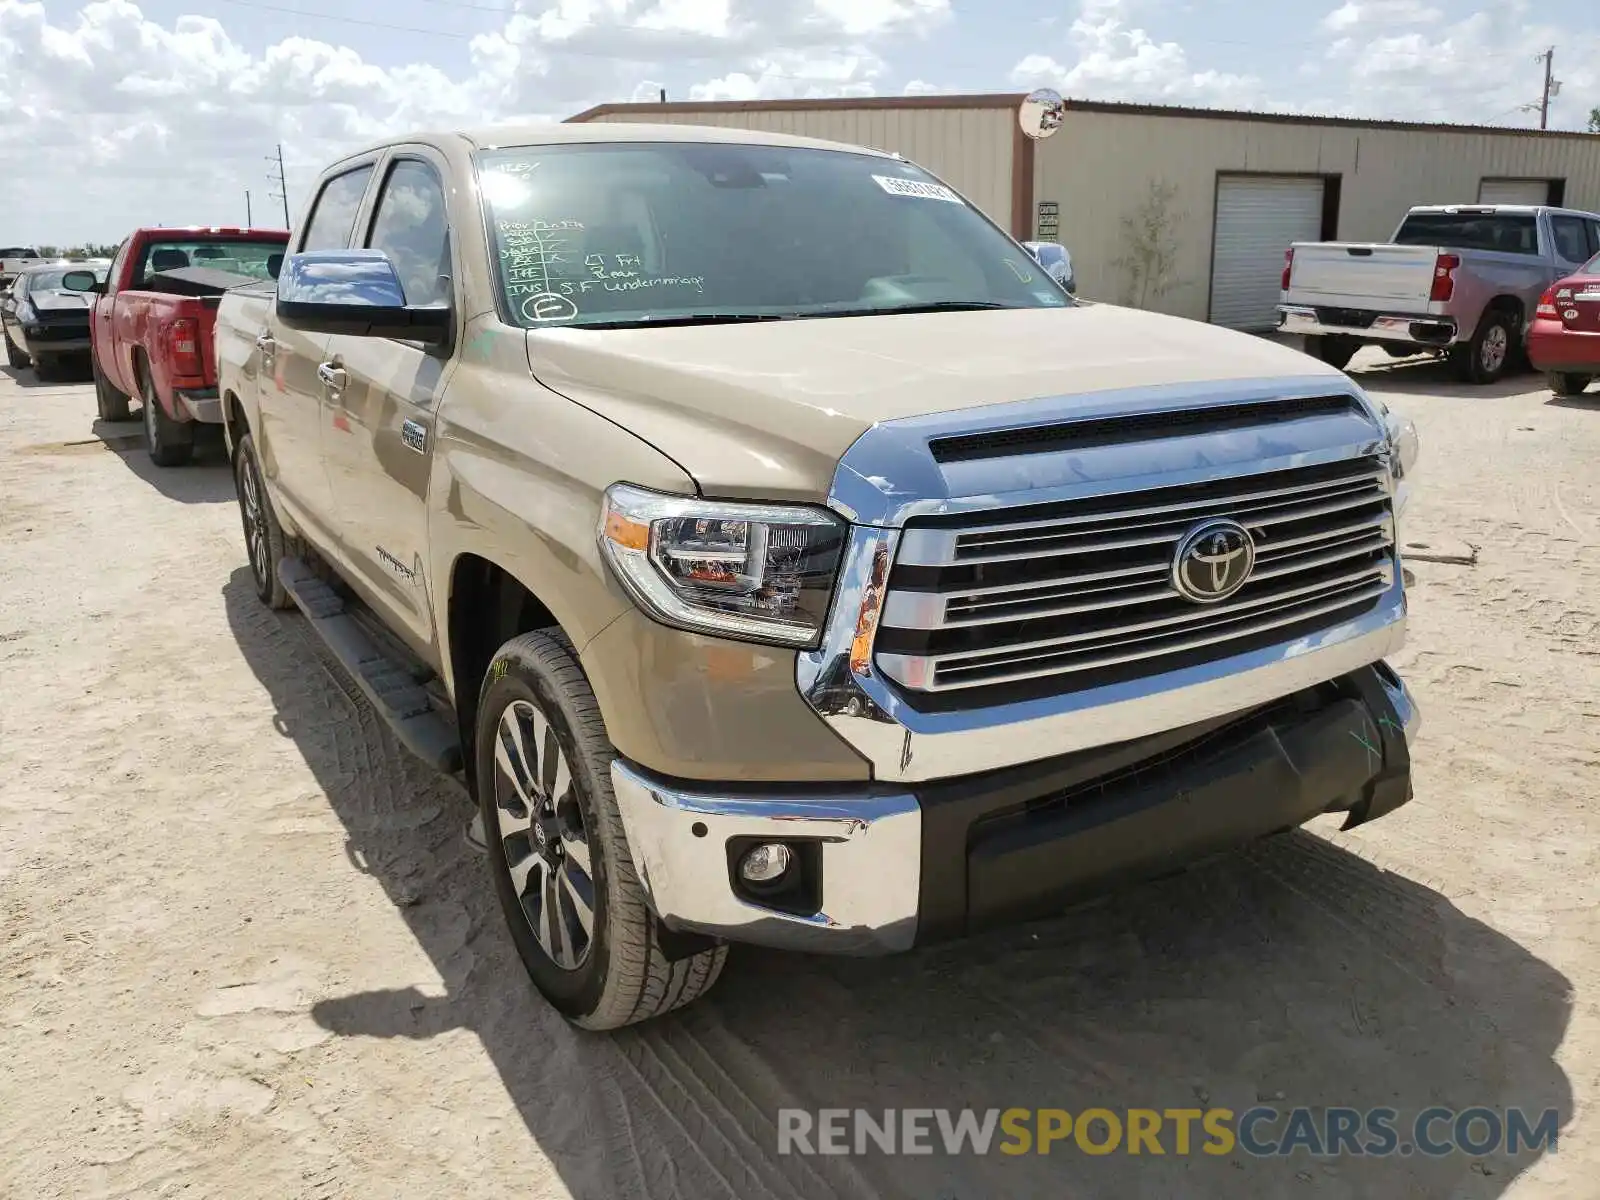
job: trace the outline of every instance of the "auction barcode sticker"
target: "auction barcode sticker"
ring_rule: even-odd
[[[942,185],[895,177],[873,175],[872,178],[887,192],[893,195],[941,200],[960,204],[965,202],[951,189]]]

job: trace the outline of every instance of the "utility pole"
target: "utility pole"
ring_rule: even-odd
[[[287,197],[286,179],[283,162],[282,145],[278,142],[275,156],[267,156],[267,162],[276,164],[276,173],[268,176],[269,182],[275,183],[279,190],[268,194],[273,197],[281,199],[283,205],[284,225],[286,229],[291,227]]]
[[[251,199],[251,193],[249,189],[246,189],[245,194],[247,210],[247,228],[253,228],[253,219]]]
[[[1540,130],[1548,129],[1548,122],[1549,104],[1551,97],[1559,88],[1559,83],[1553,79],[1553,60],[1554,48],[1552,45],[1541,57],[1545,65],[1544,84],[1540,109]]]

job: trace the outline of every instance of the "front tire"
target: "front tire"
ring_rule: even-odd
[[[193,451],[193,434],[189,427],[168,417],[157,399],[155,386],[148,370],[143,369],[140,376],[141,396],[144,428],[149,455],[153,462],[160,467],[175,467],[184,465],[190,461]]]
[[[261,601],[271,609],[285,609],[293,602],[279,579],[277,566],[285,553],[285,538],[266,491],[256,456],[252,437],[246,433],[239,441],[234,458],[234,474],[246,548],[256,593]]]
[[[1451,356],[1458,375],[1465,381],[1482,385],[1496,382],[1506,374],[1515,358],[1518,322],[1514,314],[1502,309],[1492,309],[1484,314],[1470,342],[1452,347]]]
[[[612,1030],[663,1014],[695,999],[715,984],[728,950],[721,944],[672,962],[662,950],[660,928],[638,881],[611,782],[610,767],[615,755],[590,686],[568,642],[553,633],[528,633],[508,641],[495,656],[482,686],[476,726],[476,785],[494,886],[519,955],[539,992],[574,1024],[593,1030]]]
[[[1550,389],[1556,397],[1571,397],[1581,395],[1593,380],[1590,375],[1559,372],[1550,372],[1547,377]]]
[[[29,367],[31,363],[29,356],[20,349],[12,340],[8,332],[4,336],[7,365],[13,368],[20,369]]]
[[[91,369],[95,388],[98,414],[100,419],[110,422],[122,422],[130,419],[130,398],[113,387],[99,366],[98,359],[91,355]]]

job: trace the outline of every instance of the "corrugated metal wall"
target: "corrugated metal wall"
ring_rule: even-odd
[[[1147,201],[1155,184],[1174,187],[1168,226],[1176,246],[1172,289],[1151,307],[1203,320],[1208,314],[1216,183],[1219,172],[1341,175],[1338,237],[1353,240],[1386,240],[1411,204],[1474,203],[1483,178],[1565,178],[1567,206],[1600,210],[1600,138],[1522,136],[1473,132],[1387,129],[1076,110],[1070,104],[1061,132],[1035,147],[1034,201],[1054,201],[1060,205],[1060,238],[1071,250],[1081,295],[1116,302],[1126,297],[1129,272],[1115,261],[1126,256],[1129,240],[1122,221]]]
[[[1013,133],[1015,116],[1010,108],[829,108],[737,111],[710,109],[689,112],[677,103],[657,112],[648,106],[598,115],[597,120],[726,126],[757,129],[855,144],[901,154],[951,183],[1005,230],[1011,228]]]

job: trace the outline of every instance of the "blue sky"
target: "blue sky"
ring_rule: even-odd
[[[1554,4],[1529,0],[731,0],[393,0],[387,5],[325,0],[0,0],[0,173],[13,185],[0,190],[0,236],[52,242],[115,238],[130,224],[157,219],[222,220],[246,187],[265,193],[261,159],[281,138],[289,159],[292,192],[343,149],[412,126],[563,117],[594,103],[650,96],[664,84],[673,98],[739,98],[1012,90],[1048,83],[1078,97],[1516,125],[1536,120],[1518,107],[1537,99],[1543,75],[1533,55],[1552,43],[1563,88],[1552,109],[1552,126],[1579,129],[1600,98],[1600,4]]]
[[[292,34],[356,48],[366,60],[385,67],[427,61],[453,74],[470,69],[470,39],[502,28],[512,11],[542,7],[485,0],[391,0],[382,7],[342,0],[151,0],[139,6],[150,19],[168,25],[184,14],[202,13],[216,17],[239,43],[261,49]],[[1125,12],[1128,26],[1183,48],[1194,70],[1263,77],[1293,99],[1299,66],[1325,52],[1333,39],[1317,23],[1344,5],[1312,0],[1131,0],[1104,8]],[[1011,70],[1028,54],[1043,54],[1063,62],[1072,24],[1085,6],[1052,0],[951,0],[952,18],[880,52],[890,67],[887,92],[915,79],[933,82],[939,91],[991,91],[1012,87]],[[1569,64],[1558,43],[1567,39],[1589,51],[1600,36],[1600,3],[1523,6],[1464,0],[1431,0],[1424,4],[1378,0],[1349,28],[1359,35],[1363,29],[1448,27],[1482,13],[1504,13],[1500,27],[1542,25],[1557,45],[1558,77],[1576,66],[1593,80],[1592,53]],[[705,58],[650,63],[647,73],[680,98],[705,77]],[[1530,96],[1538,93],[1542,70],[1523,50],[1497,47],[1492,51],[1500,72],[1525,75]],[[71,0],[47,0],[46,11],[64,17],[82,7]],[[1386,16],[1441,14],[1412,25]],[[1562,95],[1562,101],[1576,113],[1578,96]],[[1581,111],[1600,103],[1600,87]],[[1336,97],[1361,103],[1359,94]]]

